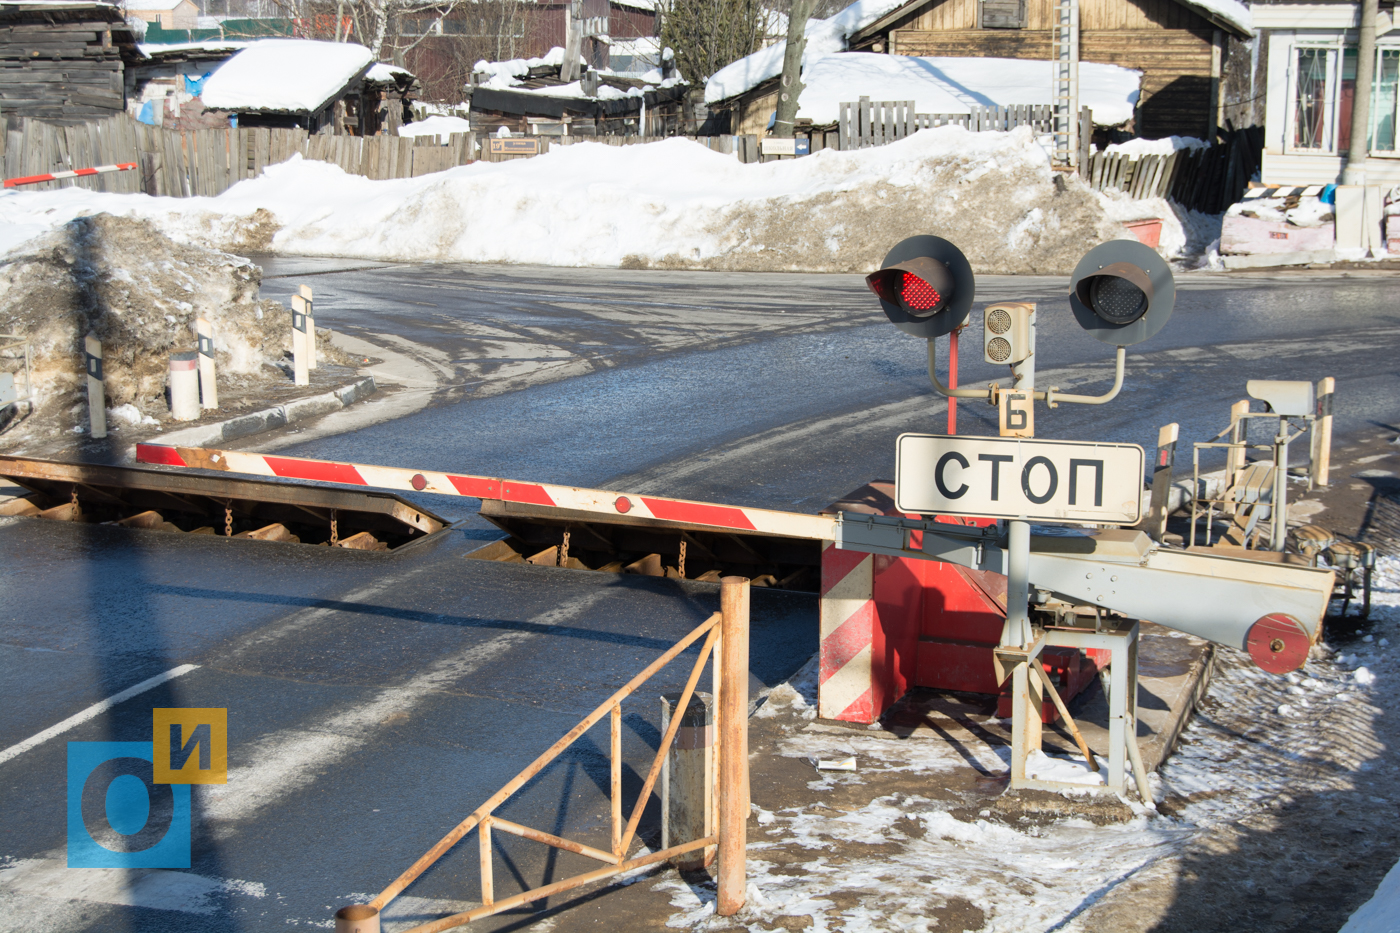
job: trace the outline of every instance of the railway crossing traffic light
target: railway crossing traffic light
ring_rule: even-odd
[[[917,337],[932,338],[950,334],[966,321],[974,298],[975,280],[970,264],[962,252],[947,240],[932,235],[919,235],[902,240],[886,256],[880,270],[867,276],[867,285],[878,298],[889,320],[904,332]]]

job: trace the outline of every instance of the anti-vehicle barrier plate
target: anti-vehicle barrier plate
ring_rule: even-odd
[[[436,533],[448,525],[444,518],[391,494],[296,483],[168,471],[144,467],[65,463],[32,458],[0,456],[0,476],[24,488],[30,495],[0,505],[0,514],[119,525],[139,529],[208,534],[266,541],[336,546],[362,550],[391,550]]]

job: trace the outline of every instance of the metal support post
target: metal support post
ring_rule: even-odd
[[[720,722],[720,798],[718,836],[717,912],[721,916],[733,916],[744,906],[746,895],[746,826],[749,813],[749,783],[747,751],[750,581],[744,577],[730,576],[721,579],[721,638],[723,645],[721,688],[719,696]]]
[[[1288,447],[1290,439],[1287,418],[1280,418],[1278,435],[1274,438],[1275,456],[1275,468],[1273,498],[1271,505],[1271,550],[1281,552],[1285,550],[1287,531],[1287,478],[1289,455]]]
[[[1111,663],[1102,681],[1109,704],[1109,743],[1105,781],[1107,789],[1121,793],[1126,789],[1127,763],[1133,759],[1138,789],[1145,802],[1149,801],[1145,772],[1138,765],[1141,755],[1127,744],[1136,741],[1132,724],[1136,723],[1137,663],[1139,623],[1132,621],[1116,629],[1100,631],[1086,629],[1048,628],[1026,654],[1026,665],[1041,664],[1040,655],[1045,647],[1061,647],[1109,649]],[[1039,747],[1039,728],[1034,729],[1035,743],[1030,742],[1032,729],[1014,720],[1011,787],[1060,791],[1071,788],[1082,790],[1084,786],[1037,779],[1026,774],[1025,756]],[[1038,728],[1040,716],[1034,715],[1035,722]],[[1039,714],[1038,703],[1032,712]]]
[[[1030,561],[1030,523],[1023,520],[1008,521],[1008,570],[1007,613],[1001,640],[1002,647],[1027,646],[1031,641],[1031,632],[1028,612]]]

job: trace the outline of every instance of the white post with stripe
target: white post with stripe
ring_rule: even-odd
[[[85,364],[91,437],[98,439],[107,437],[105,417],[105,394],[103,368],[103,351],[101,342],[94,334],[88,334],[85,338]]]
[[[184,351],[170,354],[169,367],[169,387],[171,416],[178,421],[198,420],[200,413],[198,363],[198,351]]]
[[[306,312],[305,301],[300,295],[293,295],[292,300],[292,344],[294,371],[294,384],[298,386],[309,385],[308,353],[306,348],[308,339],[307,330],[308,316]]]
[[[204,318],[198,318],[196,324],[199,361],[199,380],[201,404],[204,409],[218,409],[218,404],[213,336],[214,332],[212,324]]]
[[[317,353],[313,293],[311,287],[303,284],[299,288],[298,296],[304,301],[303,309],[306,316],[306,330],[304,338],[307,357],[307,369],[317,369]]]

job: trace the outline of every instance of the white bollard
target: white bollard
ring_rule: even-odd
[[[201,404],[204,409],[218,409],[218,403],[213,340],[213,327],[209,321],[199,317],[196,323],[196,329],[198,344],[199,380]]]
[[[309,375],[307,361],[307,336],[306,332],[308,318],[302,309],[303,301],[299,296],[293,296],[292,321],[293,332],[292,337],[294,364],[294,385],[303,386],[309,385]]]
[[[304,310],[307,317],[307,335],[306,340],[308,363],[308,369],[314,369],[318,368],[313,293],[311,287],[307,285],[300,285],[299,290],[299,296],[305,300]]]
[[[178,421],[197,420],[200,414],[198,367],[198,355],[197,351],[171,353],[169,367],[170,406],[172,417]]]
[[[107,436],[105,417],[105,396],[103,378],[103,353],[100,339],[90,334],[85,337],[85,367],[87,379],[90,425],[90,437],[101,439]]]

